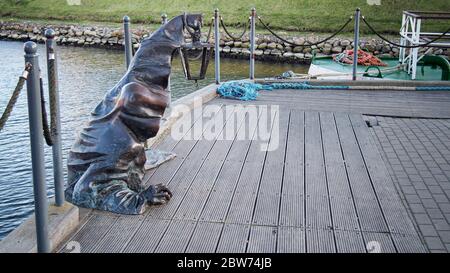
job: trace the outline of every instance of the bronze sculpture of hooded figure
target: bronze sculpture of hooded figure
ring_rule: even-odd
[[[183,14],[172,19],[149,37],[143,40],[133,59],[127,72],[117,84],[109,91],[91,114],[91,118],[86,127],[82,129],[69,154],[68,161],[68,183],[65,194],[68,201],[82,207],[92,208],[125,214],[142,214],[149,205],[163,204],[169,201],[172,195],[168,188],[161,184],[144,187],[142,179],[145,171],[144,167],[146,160],[144,142],[158,133],[160,122],[169,101],[169,95],[168,84],[171,71],[171,63],[175,52],[185,44],[183,32],[185,28],[193,29],[196,34],[200,32],[202,17],[198,14]]]

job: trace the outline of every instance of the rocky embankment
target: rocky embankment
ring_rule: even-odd
[[[0,21],[0,39],[4,40],[33,41],[40,43],[45,41],[43,34],[45,28],[51,27],[55,30],[57,35],[56,40],[58,44],[70,46],[91,47],[110,48],[121,49],[124,45],[124,38],[123,29],[117,28],[94,26],[66,25],[46,25],[34,23],[26,23],[8,22]],[[353,44],[350,38],[334,38],[324,43],[319,44],[316,46],[308,46],[308,43],[314,43],[324,38],[312,35],[301,37],[285,37],[289,41],[294,42],[298,46],[293,46],[287,43],[281,42],[275,37],[268,35],[257,35],[256,39],[257,47],[255,54],[258,60],[300,63],[308,63],[312,57],[315,51],[317,54],[328,55],[339,53],[344,50],[353,48]],[[242,39],[235,41],[227,37],[226,33],[222,33],[220,44],[221,56],[233,58],[248,58],[250,53],[248,36],[244,36]],[[399,53],[399,49],[377,39],[367,39],[361,38],[361,47],[377,56],[383,55],[387,56],[397,57]],[[132,35],[133,48],[138,49],[141,40],[151,34],[150,28],[141,26],[133,26]],[[450,50],[436,48],[430,50],[428,53],[450,57]],[[427,48],[420,48],[423,53]]]

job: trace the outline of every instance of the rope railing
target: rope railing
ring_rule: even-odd
[[[25,83],[27,79],[28,75],[31,70],[32,66],[30,63],[27,63],[22,74],[19,78],[18,82],[16,86],[0,119],[0,132],[2,131],[12,112]]]
[[[222,17],[220,17],[220,24],[224,30],[224,31],[228,37],[229,36],[233,41],[241,40],[243,38],[247,31],[248,27],[248,21],[244,26],[243,32],[240,35],[236,36],[235,36],[229,32],[224,22]]]
[[[434,39],[430,40],[429,42],[416,45],[403,45],[393,42],[389,40],[378,32],[374,28],[365,18],[363,15],[362,17],[361,17],[363,21],[372,32],[381,39],[391,45],[401,48],[411,49],[423,47],[426,47],[431,44],[441,39],[446,36],[450,32],[450,28],[449,28],[442,34]]]
[[[56,93],[57,92],[56,87],[55,65],[56,59],[48,59],[48,70],[50,74],[49,80],[51,78],[52,83],[49,82],[49,91],[50,121],[49,125],[44,95],[43,82],[42,78],[40,78],[41,105],[42,111],[42,118],[43,130],[44,138],[48,146],[53,146],[53,144],[57,129],[56,128],[57,124]]]
[[[260,16],[257,17],[259,21],[265,29],[267,29],[270,33],[283,42],[292,46],[316,46],[329,40],[333,38],[344,30],[353,19],[353,17],[350,17],[336,32],[324,39],[314,43],[308,42],[310,41],[305,41],[305,44],[298,44],[294,42],[289,41],[283,38],[279,35],[277,34],[265,23],[264,22]]]
[[[210,40],[212,32],[212,29],[214,25],[214,18],[215,17],[211,18],[211,21],[209,25],[209,28],[206,41],[208,43]]]
[[[53,144],[50,126],[48,121],[46,108],[46,104],[44,96],[43,80],[41,77],[39,81],[40,87],[41,105],[42,113],[42,117],[43,133],[45,141],[48,146],[52,146]]]

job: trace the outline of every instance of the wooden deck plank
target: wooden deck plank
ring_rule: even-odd
[[[122,252],[129,253],[153,253],[168,227],[171,221],[168,220],[146,218],[140,227],[127,244]]]
[[[280,226],[278,229],[277,250],[277,253],[306,253],[306,244],[305,240],[306,234],[304,229],[298,227]]]
[[[336,230],[358,231],[362,229],[361,228],[358,220],[358,216],[355,207],[354,202],[352,197],[331,196],[330,198],[331,208],[333,220],[333,228]]]
[[[250,224],[252,218],[253,210],[261,174],[263,167],[265,156],[265,151],[261,151],[260,142],[253,141],[250,146],[249,151],[242,170],[225,220],[226,223],[231,223]]]
[[[172,219],[191,184],[195,178],[198,172],[204,163],[214,144],[215,140],[202,139],[201,134],[196,138],[200,138],[192,150],[187,156],[168,184],[173,194],[172,200],[163,206],[153,208],[149,211],[149,215],[152,217],[164,219]],[[200,132],[211,131],[212,127],[220,121],[219,124],[224,124],[223,120],[224,116],[219,112],[218,114],[213,116],[213,118],[206,123]],[[222,127],[214,133],[219,135],[222,129]],[[185,139],[179,144],[184,146]]]
[[[328,229],[332,227],[332,223],[329,199],[327,185],[324,162],[320,124],[319,119],[319,114],[316,112],[305,112],[305,182],[306,204],[306,228],[323,229]]]
[[[306,229],[306,244],[308,253],[336,253],[336,247],[334,239],[333,230],[315,229]]]
[[[158,245],[155,251],[157,253],[181,253],[185,252],[187,246],[194,230],[196,223],[195,221],[177,220],[172,220],[170,223],[168,228]]]
[[[394,245],[391,237],[389,233],[381,233],[363,232],[364,241],[366,246],[367,252],[370,253],[397,253],[397,251]]]
[[[193,235],[188,245],[186,252],[191,253],[211,253],[215,252],[221,233],[223,228],[223,224],[221,223],[202,222],[198,222]]]
[[[300,97],[295,94],[293,97],[283,93],[281,96],[276,96],[272,94],[260,97],[260,101],[272,101],[272,103],[287,104],[298,101],[300,106],[324,106],[332,100],[333,102],[333,108],[339,107],[344,109],[352,107],[359,109],[369,109],[374,110],[376,106],[380,106],[381,110],[393,110],[395,109],[405,111],[409,106],[409,102],[400,104],[398,98],[385,98],[381,99],[376,97],[367,97],[367,98],[355,96],[351,97],[335,96],[334,97],[329,95],[325,98],[320,96]],[[432,110],[433,107],[438,108],[443,105],[443,101],[428,101],[424,100],[422,104],[418,104],[414,109],[416,111]]]
[[[187,191],[174,216],[174,219],[198,220],[207,199],[219,173],[226,157],[233,143],[233,139],[228,140],[216,140],[211,150],[207,156],[204,163],[201,167]],[[236,121],[240,124],[243,120],[243,116],[242,119]],[[235,114],[234,110],[230,115],[230,116]]]
[[[304,215],[305,209],[304,198],[304,189],[305,185],[304,180],[304,112],[295,110],[291,112],[287,142],[285,165],[283,180],[283,184],[280,209],[279,224],[281,226],[286,226],[305,227],[305,219]]]
[[[68,242],[75,242],[79,244],[81,253],[89,253],[94,252],[97,245],[100,241],[105,235],[114,223],[117,221],[118,217],[117,215],[105,214],[99,214],[95,213],[88,219],[84,226],[82,226],[80,230],[75,233],[73,237],[68,240]],[[62,247],[62,252],[70,252],[71,249],[66,246]]]
[[[143,179],[146,185],[168,182],[171,179],[167,177],[168,172],[166,170],[175,168],[176,162],[182,162],[185,157],[190,151],[195,143],[195,141],[188,142],[183,145],[178,145],[182,139],[177,139],[173,138],[171,134],[168,134],[161,142],[153,145],[150,149],[156,149],[164,151],[171,151],[176,154],[177,158],[173,159],[174,163],[169,164],[168,162],[156,168],[147,171]],[[177,128],[182,126],[178,124],[190,124],[190,126],[186,131],[184,135],[190,135],[196,123],[204,121],[203,114],[203,107],[196,111],[190,111],[189,113],[185,113],[179,120],[178,119],[172,127]],[[157,174],[155,178],[151,180],[149,179],[156,174]],[[164,182],[157,182],[162,181]]]
[[[238,140],[233,143],[229,154],[226,158],[224,164],[214,185],[200,217],[200,221],[209,221],[222,222],[224,221],[233,196],[234,191],[240,175],[244,161],[250,146],[251,142],[250,140]]]
[[[366,253],[366,248],[361,232],[357,231],[353,231],[337,230],[336,232],[335,230],[335,235],[337,250],[338,253]]]
[[[100,253],[117,253],[121,252],[132,237],[139,228],[144,220],[144,216],[142,215],[134,216],[136,215],[121,215],[104,236],[96,245],[93,252]]]
[[[168,142],[168,147],[174,147],[170,150],[176,154],[175,158],[148,172],[145,178],[147,185],[160,183],[167,184],[170,182],[173,176],[182,164],[197,142],[197,140],[192,138],[194,133],[193,130],[199,130],[197,124],[201,123],[202,124],[212,119],[211,116],[204,117],[204,107],[197,110],[188,112],[174,124],[174,128],[183,128],[183,125],[190,123],[184,134],[179,134],[184,136],[180,139],[174,139],[172,135],[170,134],[164,138],[163,143]],[[222,108],[222,104],[218,104]],[[187,137],[191,135],[191,139]],[[159,149],[159,145],[155,148]]]
[[[192,151],[197,143],[197,140],[183,140],[181,144],[177,145],[172,151],[176,154],[176,157],[169,161],[161,165],[154,170],[152,175],[148,178],[147,185],[153,185],[161,183],[168,185],[173,177],[184,162],[186,158]]]
[[[398,194],[387,169],[368,129],[361,115],[349,115],[362,153],[375,191],[387,223],[391,232],[405,234],[409,234],[413,235],[417,233],[411,220]]]
[[[225,222],[230,223],[251,224],[252,218],[262,173],[267,151],[261,149],[263,142],[259,140],[257,141],[253,140],[248,153],[232,200]],[[278,118],[278,113],[276,113],[272,120],[272,124],[274,119]]]
[[[269,226],[252,226],[250,231],[250,235],[247,249],[246,253],[272,253],[276,252],[277,231],[277,227]]]
[[[352,196],[350,187],[345,167],[342,151],[340,146],[340,142],[333,114],[329,112],[321,112],[320,117],[322,132],[322,138],[324,149],[324,155],[327,177],[329,182],[328,184],[330,195],[330,197],[343,197],[347,198]]]
[[[245,253],[248,241],[249,236],[250,226],[248,225],[234,224],[225,224],[218,244],[216,252],[219,253]]]
[[[275,150],[268,151],[264,165],[256,202],[252,220],[253,224],[262,225],[269,225],[274,226],[278,225],[281,194],[283,179],[285,158],[287,134],[290,116],[290,112],[285,110],[280,110],[279,119],[276,121],[279,122],[278,130],[272,130],[272,132],[269,146],[273,145],[272,147],[278,146]]]
[[[229,135],[230,139],[216,140],[212,149],[187,192],[174,217],[176,219],[198,220],[201,213],[219,174],[223,168],[223,165],[233,143],[235,138],[239,132],[245,119],[245,115],[240,114],[239,110],[232,110],[227,118],[228,122],[237,124],[232,124],[235,129],[233,129],[234,133]],[[232,120],[229,119],[233,116]]]
[[[398,252],[403,253],[424,253],[428,252],[423,243],[420,239],[418,235],[416,235],[392,234],[393,240]]]
[[[389,173],[375,144],[366,124],[361,115],[352,114],[354,115],[349,115],[358,143],[369,173],[376,194],[380,200],[393,200],[391,201],[399,200],[398,194],[394,191],[395,187],[389,175]]]
[[[343,230],[359,230],[358,217],[353,203],[353,199],[347,175],[338,134],[334,119],[334,115],[331,113],[325,113],[320,113],[320,117],[322,132],[322,140],[323,144],[325,165],[329,191],[333,224],[334,229]]]
[[[299,109],[305,111],[323,111],[347,113],[354,113],[380,115],[404,116],[421,117],[450,117],[450,110],[447,105],[450,100],[450,95],[445,92],[425,92],[403,91],[368,91],[354,90],[350,91],[330,90],[278,90],[275,92],[261,92],[259,98],[252,104],[276,104],[293,109]],[[215,101],[227,104],[245,103],[247,102],[237,102],[224,99],[218,99]]]
[[[344,114],[335,114],[336,124],[338,129],[341,145],[343,152],[347,171],[357,211],[360,221],[362,231],[384,232],[388,232],[388,228],[384,218],[384,216],[380,207],[369,176],[350,122],[348,115]]]
[[[258,119],[254,120],[252,115],[250,115],[244,111],[237,111],[238,115],[244,115],[244,121],[243,126],[238,133],[237,139],[232,144],[230,151],[226,157],[222,167],[213,187],[200,217],[200,220],[205,221],[209,221],[224,222],[238,182],[252,139],[257,130]],[[239,135],[245,128],[246,135]]]

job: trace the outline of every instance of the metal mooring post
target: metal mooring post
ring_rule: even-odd
[[[168,113],[164,115],[164,118],[167,118],[165,117],[170,116],[170,112],[171,98],[171,89],[170,76],[169,74],[168,83],[169,99],[167,107],[167,111],[165,112]],[[167,14],[163,13],[161,16],[161,25],[163,25],[167,24],[168,20],[167,18]]]
[[[214,42],[215,48],[215,82],[216,84],[220,84],[220,53],[219,49],[220,43],[220,39],[219,20],[219,9],[215,9],[214,14],[214,38],[215,44]]]
[[[33,66],[27,80],[27,92],[30,134],[33,179],[33,183],[35,207],[35,215],[37,242],[37,252],[50,252],[50,242],[48,236],[48,212],[47,195],[45,178],[45,174],[43,136],[42,111],[41,105],[39,65],[38,60],[37,47],[36,43],[30,41],[24,44],[25,58],[25,63],[29,63]]]
[[[255,29],[256,13],[256,9],[254,8],[251,9],[250,26],[250,79],[252,80],[254,79],[255,71]]]
[[[163,13],[162,15],[161,13],[161,24],[163,25],[167,23],[167,14]]]
[[[123,18],[124,32],[124,42],[125,48],[126,66],[127,70],[128,68],[129,67],[133,56],[132,55],[132,46],[130,28],[130,19],[128,16],[124,16]]]
[[[64,180],[62,162],[61,128],[60,119],[60,104],[58,84],[58,75],[56,55],[55,42],[54,38],[56,32],[52,29],[48,29],[45,31],[46,41],[47,63],[49,96],[50,100],[51,115],[55,115],[50,119],[55,122],[54,131],[51,132],[53,145],[52,144],[53,167],[55,194],[55,202],[56,206],[62,206],[65,200],[64,195]]]
[[[353,72],[352,79],[354,82],[357,78],[358,55],[359,45],[359,38],[360,18],[360,8],[357,8],[355,14],[354,34],[354,45],[353,64]]]

